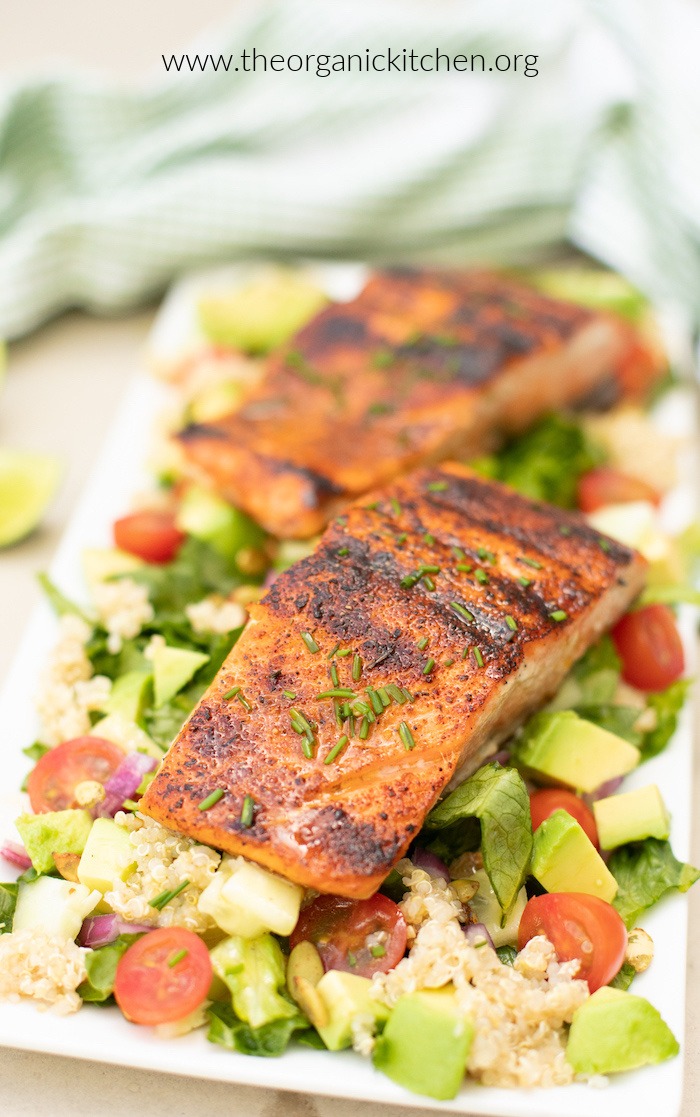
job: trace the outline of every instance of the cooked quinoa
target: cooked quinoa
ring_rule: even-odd
[[[129,830],[136,866],[125,882],[121,880],[115,889],[106,893],[105,900],[116,913],[127,921],[161,927],[177,925],[197,933],[201,933],[215,926],[211,918],[198,910],[197,904],[202,891],[209,885],[220,860],[220,853],[168,829],[146,816],[120,811],[114,818],[117,823]],[[149,903],[164,892],[178,888],[184,881],[188,882],[187,887],[160,910]]]
[[[199,633],[208,632],[219,634],[225,634],[245,624],[247,614],[242,605],[219,595],[213,594],[196,603],[185,606],[185,612],[195,632]]]
[[[145,624],[154,618],[154,610],[148,598],[147,588],[127,577],[116,580],[97,583],[94,588],[93,599],[100,619],[108,634],[107,650],[116,655],[121,649],[123,640],[137,636]]]
[[[401,906],[408,923],[416,930],[416,938],[408,956],[387,974],[374,975],[374,995],[391,1008],[402,995],[421,989],[439,988],[453,983],[461,1010],[474,1022],[475,1034],[466,1068],[472,1077],[486,1085],[506,1087],[559,1086],[573,1081],[573,1072],[565,1057],[565,1024],[569,1024],[575,1011],[589,995],[587,983],[575,977],[579,962],[558,963],[553,946],[543,937],[534,937],[518,955],[513,967],[504,965],[489,946],[475,947],[466,940],[460,921],[465,913],[452,888],[404,860],[397,866],[408,892]],[[365,1051],[368,1046],[365,1035],[358,1037]]]
[[[43,929],[33,928],[27,930],[0,935],[0,1000],[18,1001],[23,997],[33,998],[41,1010],[50,1009],[57,1014],[64,1015],[77,1011],[83,1003],[76,990],[87,975],[84,960],[87,951],[74,943],[48,934]]]
[[[92,666],[84,648],[91,634],[90,626],[77,615],[67,614],[59,620],[59,636],[42,679],[37,701],[37,706],[42,728],[42,741],[51,746],[90,732],[90,711],[101,709],[108,698],[112,683],[106,676],[94,676]]]
[[[626,473],[650,484],[654,489],[666,491],[672,488],[677,480],[677,463],[679,439],[662,434],[643,409],[630,405],[625,405],[605,413],[586,416],[584,423],[586,430],[595,441],[602,445],[609,455],[610,463]]]

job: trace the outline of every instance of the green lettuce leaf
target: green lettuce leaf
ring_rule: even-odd
[[[433,809],[428,816],[426,823],[428,829],[439,830],[476,817],[481,824],[481,849],[485,868],[494,891],[504,912],[509,910],[525,880],[532,850],[532,833],[528,792],[522,779],[516,769],[492,763],[481,768]]]
[[[689,864],[678,861],[673,853],[669,842],[653,838],[648,838],[642,842],[630,843],[615,850],[608,863],[608,868],[618,882],[618,892],[613,903],[629,929],[633,928],[644,911],[651,907],[669,891],[676,889],[685,893],[700,876],[700,871]]]
[[[41,572],[36,576],[44,593],[57,616],[61,616],[71,614],[78,616],[91,628],[94,624],[79,607],[69,599],[55,586],[46,573]]]
[[[218,1002],[211,1005],[208,1010],[209,1026],[207,1037],[210,1042],[218,1044],[229,1050],[248,1055],[263,1057],[277,1057],[283,1054],[295,1032],[299,1032],[302,1040],[307,1034],[316,1035],[309,1028],[308,1021],[298,1013],[288,1017],[273,1020],[259,1027],[254,1027],[238,1018],[232,1009],[226,1005]]]
[[[254,939],[245,939],[239,936],[231,936],[220,943],[211,951],[211,959],[215,974],[226,984],[232,995],[233,1009],[237,1019],[257,1029],[274,1021],[293,1018],[299,1014],[296,1005],[288,999],[285,992],[285,962],[279,943],[272,935],[266,933]]]
[[[644,735],[634,728],[642,711],[636,707],[630,707],[611,704],[600,704],[588,706],[576,706],[575,711],[579,716],[624,739],[639,748]]]
[[[19,887],[18,883],[0,882],[0,934],[7,933],[12,931],[13,921]]]
[[[592,645],[574,666],[572,673],[580,691],[579,704],[593,706],[611,702],[615,694],[621,671],[621,663],[610,635],[605,635],[596,644]]]
[[[613,979],[608,983],[609,987],[625,991],[629,988],[636,974],[634,967],[629,962],[624,962],[621,968]]]
[[[110,944],[91,951],[85,957],[87,977],[78,988],[77,992],[84,1001],[102,1004],[111,1001],[118,962],[130,946],[142,936],[138,934],[123,934]]]
[[[641,745],[642,759],[646,760],[657,755],[664,750],[674,733],[676,728],[679,714],[684,704],[691,681],[686,679],[681,679],[672,684],[666,690],[648,695],[647,705],[655,711],[657,723],[654,729],[645,733]]]

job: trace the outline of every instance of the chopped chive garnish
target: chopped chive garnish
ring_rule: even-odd
[[[285,697],[290,700],[294,700],[296,697],[296,693],[290,690],[283,690],[282,692]]]
[[[532,584],[532,579],[522,576],[517,579],[520,585],[526,588]]]
[[[428,636],[424,636],[417,641],[417,646],[419,650],[424,650],[428,646],[429,640]]]
[[[495,553],[492,552],[482,547],[477,550],[477,555],[479,559],[487,561],[494,565],[496,558]]]
[[[253,708],[249,702],[245,697],[241,689],[238,693],[237,698],[240,704],[249,712]]]
[[[337,643],[333,649],[326,655],[329,660],[333,658],[340,649],[340,643]]]
[[[449,658],[444,661],[444,665],[445,667],[449,667],[453,665],[454,663],[454,659],[450,658]]]
[[[415,741],[409,726],[405,721],[401,721],[398,728],[399,735],[406,749],[410,751],[415,747]]]
[[[188,879],[185,879],[174,889],[167,890],[156,896],[153,900],[149,901],[149,905],[157,910],[161,910],[186,888],[190,883]]]
[[[370,952],[373,957],[378,958],[385,956],[386,952],[386,949],[384,945],[380,943],[376,943],[370,947]]]
[[[505,620],[507,625],[511,631],[516,631],[518,627],[517,623],[514,618],[510,615],[506,615]]]
[[[606,553],[610,553],[610,544],[607,539],[599,538],[598,541],[600,548]]]
[[[337,687],[322,692],[316,695],[317,700],[322,700],[330,698],[355,698],[355,693],[351,688]]]
[[[406,697],[400,687],[393,683],[388,683],[385,688],[386,691],[394,701],[401,705],[403,705],[406,701]]]
[[[390,503],[393,511],[396,516],[400,516],[402,512],[401,506],[398,500],[394,497],[390,498]]]
[[[376,721],[376,716],[373,710],[369,710],[366,716],[367,720],[370,724],[374,724]]]
[[[397,536],[395,540],[397,546],[402,546],[406,541],[408,537],[407,533],[404,532]]]
[[[373,354],[372,361],[373,366],[380,369],[387,367],[395,361],[395,354],[389,349],[380,349]]]
[[[301,743],[301,747],[303,755],[308,759],[313,759],[313,748],[312,743],[307,739],[309,738],[304,737]]]
[[[319,652],[320,648],[310,633],[306,632],[301,634],[304,642],[309,651],[314,654]]]
[[[358,682],[360,679],[362,672],[362,659],[360,655],[356,653],[353,658],[352,673],[352,677],[353,681]]]
[[[376,691],[369,686],[366,691],[367,695],[370,700],[374,714],[381,714],[384,708],[380,698]]]
[[[403,577],[400,581],[400,588],[411,588],[416,585],[419,580],[420,580],[420,576],[416,574],[410,574]]]
[[[456,546],[452,548],[453,555],[459,560],[465,560],[466,556],[465,552],[459,547]]]
[[[391,704],[391,700],[386,688],[381,686],[377,691],[378,696],[382,704],[382,708],[386,708]]]
[[[462,563],[458,563],[455,568],[458,572],[465,573],[471,573],[473,568],[470,564]]]
[[[223,788],[218,788],[213,791],[204,799],[198,805],[200,811],[206,811],[216,804],[226,794]]]
[[[427,574],[440,574],[441,567],[437,565],[433,564],[429,565],[424,564],[419,567],[418,573],[421,577]]]
[[[347,745],[349,738],[347,735],[342,735],[329,752],[324,759],[324,764],[328,765],[335,760],[343,748]]]
[[[361,722],[358,735],[360,740],[364,740],[367,738],[369,731],[369,726],[370,724],[367,716],[364,716]]]
[[[435,661],[433,658],[429,658],[426,662],[423,668],[423,675],[429,675],[433,669],[435,665]]]
[[[489,579],[487,574],[482,569],[478,568],[474,572],[477,580],[480,584],[485,585],[489,583]]]
[[[189,949],[183,948],[175,953],[168,961],[168,967],[173,968],[189,954]]]
[[[240,817],[240,823],[243,827],[248,828],[252,825],[254,814],[254,809],[255,803],[253,798],[250,794],[246,794],[243,801]]]
[[[339,687],[339,678],[337,668],[333,663],[330,668],[330,676],[334,687]]]
[[[562,536],[567,537],[571,535],[572,531],[571,526],[567,525],[560,525],[558,530]]]
[[[534,569],[540,570],[543,568],[541,563],[533,559],[524,556],[520,556],[520,561],[530,567]]]
[[[338,550],[337,555],[340,557],[344,557],[348,555],[349,553],[349,549],[346,545]]]
[[[469,646],[468,646],[464,648],[461,659],[466,659],[470,651],[470,650]]]
[[[556,610],[549,614],[551,619],[556,622],[561,622],[567,619],[567,615],[566,611],[560,609]]]
[[[343,702],[340,707],[341,717],[345,720],[350,717],[351,709],[349,702]]]
[[[445,491],[448,487],[448,482],[444,481],[435,481],[427,484],[427,490],[430,492],[440,492]]]
[[[337,524],[343,526],[347,523],[347,517],[343,515],[336,517],[335,522]]]
[[[428,546],[432,546],[435,542],[435,537],[429,532],[424,535],[424,541]]]
[[[337,652],[337,658],[345,658],[351,654],[351,649],[342,649]]]
[[[475,646],[470,649],[474,660],[478,667],[483,667],[484,663],[483,656],[480,649]]]
[[[304,734],[308,737],[310,741],[313,741],[313,730],[311,725],[305,716],[296,708],[290,709],[290,717],[292,725],[296,732]]]
[[[242,688],[239,686],[234,686],[223,696],[223,700],[227,701],[237,696],[240,692]]]
[[[343,719],[341,711],[341,705],[336,701],[334,701],[334,709],[336,724],[341,728],[343,724]]]
[[[406,697],[407,701],[412,702],[414,701],[414,696],[407,687],[401,687],[402,691]]]
[[[352,967],[356,967],[357,963],[357,958],[352,952],[348,951],[347,954],[347,958],[348,964]]]
[[[348,719],[348,733],[350,736],[354,736],[355,728],[355,717],[351,710]]]
[[[379,501],[375,501],[365,506],[366,510],[374,511],[378,509],[380,503]]]
[[[365,715],[369,712],[371,707],[363,701],[358,699],[353,703],[352,710],[355,715],[361,717]]]
[[[471,612],[458,602],[451,602],[450,604],[452,609],[464,620],[468,622],[473,622],[475,618]]]
[[[426,574],[422,576],[423,585],[427,591],[432,592],[436,590],[436,585],[433,579],[430,575]]]

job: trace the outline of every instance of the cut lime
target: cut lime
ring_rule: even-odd
[[[266,274],[235,291],[207,296],[200,299],[198,308],[200,327],[211,342],[234,347],[253,354],[265,353],[284,342],[289,338],[329,301],[323,291],[303,275],[281,269]]]
[[[52,457],[25,451],[0,449],[0,548],[20,541],[38,525],[56,489],[61,471],[60,463]]]

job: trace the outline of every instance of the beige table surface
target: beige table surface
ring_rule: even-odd
[[[138,365],[152,314],[146,312],[117,321],[96,321],[78,314],[67,315],[31,338],[12,347],[8,381],[0,400],[0,444],[49,450],[65,462],[64,483],[42,529],[24,543],[0,555],[0,684],[7,670],[20,634],[38,597],[34,574],[48,565],[108,429],[130,374]],[[93,1115],[168,1117],[201,1113],[214,1117],[387,1117],[400,1110],[360,1103],[328,1100],[169,1076],[0,1048],[0,1113],[13,1117]],[[160,53],[181,49],[192,34],[232,9],[232,0],[121,0],[115,5],[85,0],[30,0],[0,0],[0,76],[26,77],[56,63],[62,66],[76,64],[129,81],[155,67]],[[686,1061],[686,1089],[683,1117],[694,1117],[700,1109],[700,968],[692,943],[700,941],[700,889],[690,895],[690,943]],[[700,864],[700,827],[695,828],[693,860]],[[700,802],[700,772],[695,777],[694,802]],[[402,1111],[426,1117],[428,1110]]]

